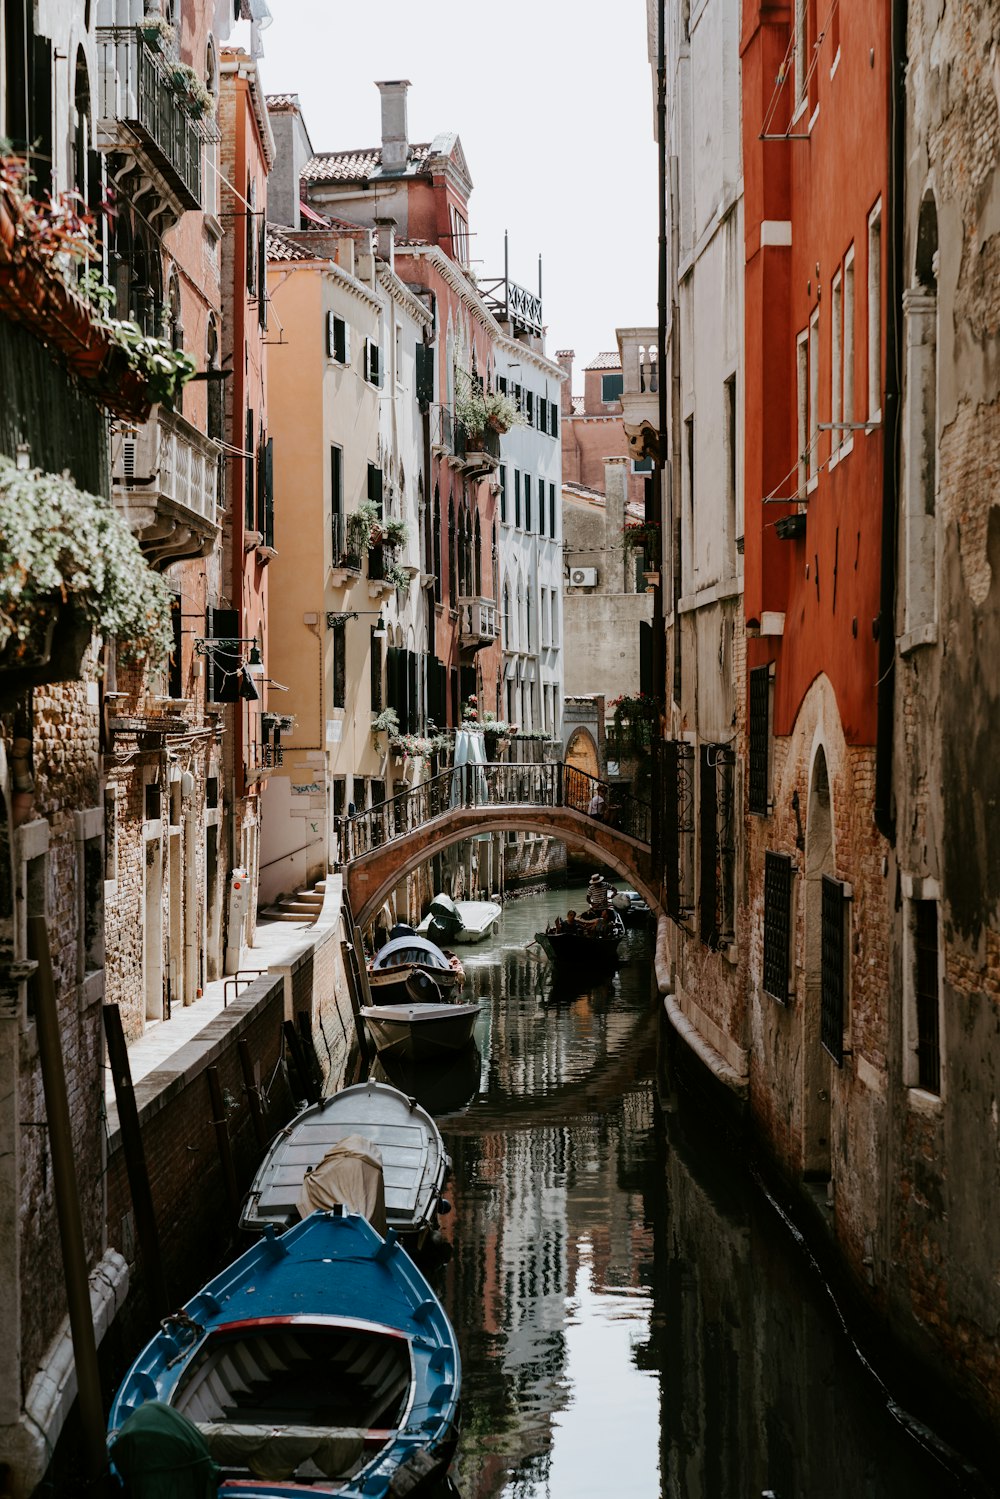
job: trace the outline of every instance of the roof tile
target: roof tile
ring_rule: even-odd
[[[319,154],[311,158],[302,171],[302,180],[311,182],[366,180],[381,171],[381,147]],[[408,165],[408,170],[418,169],[431,153],[431,143],[411,144]]]

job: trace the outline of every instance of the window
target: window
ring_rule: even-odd
[[[602,375],[601,379],[602,401],[605,405],[620,402],[623,390],[623,373],[618,373]]]
[[[631,472],[634,474],[651,474],[653,471],[653,462],[651,458],[633,459],[631,462]]]
[[[544,397],[540,396],[537,403],[538,411],[538,429],[543,432],[548,432],[548,400]]]
[[[941,1032],[941,975],[939,933],[939,905],[935,880],[903,877],[903,891],[907,895],[904,964],[904,1012],[906,1031],[904,1039],[904,1083],[938,1096],[942,1093]]]
[[[248,179],[246,197],[245,226],[245,276],[247,293],[252,299],[257,293],[256,218],[257,195],[256,190],[256,182]]]
[[[502,606],[503,644],[505,649],[511,649],[510,591],[506,581],[503,587]]]
[[[544,537],[546,529],[545,496],[545,481],[540,477],[537,484],[538,502],[538,534]]]
[[[845,424],[845,442],[853,443],[852,425],[855,419],[854,380],[854,350],[855,346],[854,331],[855,307],[854,282],[854,251],[852,246],[845,257],[843,296],[843,387],[842,391],[843,411],[843,420]]]
[[[532,525],[532,485],[531,476],[527,473],[523,475],[524,495],[524,526],[526,531],[530,532]]]
[[[367,499],[377,505],[379,516],[382,516],[383,494],[383,474],[381,468],[371,462],[367,466]]]
[[[726,483],[727,547],[730,575],[736,573],[737,505],[737,419],[736,378],[735,374],[724,382],[724,404]],[[649,467],[648,472],[652,469],[652,460],[647,460]]]
[[[881,202],[872,210],[868,223],[868,421],[877,421],[881,414],[882,354],[881,255]]]
[[[249,531],[254,529],[255,498],[254,487],[254,412],[248,408],[246,415],[245,430],[245,447],[243,455],[244,474],[245,528]]]
[[[346,620],[338,619],[334,621],[332,636],[333,660],[333,707],[346,708],[346,670],[347,666],[346,643]]]
[[[118,829],[117,806],[117,787],[107,786],[104,793],[104,877],[106,884],[115,884],[118,876]]]
[[[439,487],[435,484],[434,497],[433,526],[433,554],[434,598],[436,603],[441,603],[443,595],[442,578],[442,536],[441,501]]]
[[[809,458],[808,445],[809,422],[808,337],[807,332],[801,332],[797,338],[796,349],[797,429],[797,493],[800,499],[805,497],[807,487]]]
[[[506,524],[507,520],[507,488],[506,477],[507,473],[506,466],[501,466],[499,471],[500,489],[500,522]]]
[[[549,486],[549,534],[553,540],[557,539],[556,534],[556,512],[555,489],[554,481]]]
[[[517,529],[521,527],[521,475],[520,471],[515,469],[514,474],[514,525]]]
[[[794,54],[795,96],[796,110],[806,102],[807,52],[807,0],[795,0],[794,21]]]
[[[525,413],[527,425],[531,428],[534,424],[534,394],[530,390],[525,392]]]
[[[559,433],[559,406],[557,400],[550,401],[549,411],[550,425],[549,430],[551,436],[557,437]]]
[[[395,333],[395,355],[394,359],[395,371],[395,378],[397,385],[403,384],[404,370],[402,328],[397,326]]]
[[[842,386],[843,366],[843,286],[841,273],[839,269],[833,280],[831,296],[831,397],[830,410],[831,432],[831,456],[839,449],[844,435],[842,425],[843,419]]]
[[[790,990],[791,899],[793,870],[791,857],[767,850],[765,857],[763,980],[764,991],[783,1004],[787,1003]]]
[[[817,480],[819,469],[819,409],[818,405],[819,389],[819,309],[817,308],[810,318],[809,332],[808,401],[809,454],[808,461],[808,472],[810,485]]]
[[[695,420],[693,415],[685,419],[685,446],[687,489],[686,494],[688,518],[688,533],[692,557],[694,553],[694,515],[695,493]]]
[[[365,354],[364,377],[366,381],[379,388],[382,386],[381,358],[381,350],[378,343],[370,339],[365,339]]]
[[[735,805],[734,794],[735,752],[727,746],[707,743],[701,747],[699,786],[699,924],[701,940],[714,950],[734,937],[735,905]]]
[[[845,886],[839,881],[825,874],[822,878],[821,921],[821,1043],[840,1067],[843,1062],[843,1035],[845,1023],[846,959],[845,924]]]
[[[343,451],[338,445],[331,445],[330,456],[332,561],[334,566],[346,554],[347,548],[345,521],[343,510]]]
[[[371,627],[371,663],[370,692],[371,708],[373,712],[381,711],[383,705],[382,682],[382,656],[383,638],[376,625]]]
[[[771,666],[762,666],[751,670],[749,674],[749,735],[748,808],[751,813],[763,816],[770,815],[769,779],[770,704],[771,696]]]
[[[920,207],[914,284],[903,295],[903,310],[906,323],[904,392],[904,440],[905,444],[903,524],[904,628],[907,645],[931,643],[936,633],[937,605],[936,559],[936,525],[938,466],[937,428],[938,309],[935,261],[938,246],[936,205],[932,194],[926,196]]]
[[[341,364],[348,364],[350,359],[349,342],[349,327],[346,321],[331,311],[327,313],[327,357]]]

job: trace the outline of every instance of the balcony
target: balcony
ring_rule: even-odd
[[[453,450],[455,426],[451,408],[443,404],[435,403],[429,409],[430,427],[430,439],[432,451],[437,456],[450,455]]]
[[[332,571],[331,580],[334,587],[351,588],[361,575],[364,551],[363,546],[367,539],[363,537],[356,523],[349,523],[349,518],[340,512],[332,515]]]
[[[112,443],[112,479],[115,502],[124,513],[150,566],[161,567],[179,560],[210,555],[219,538],[218,505],[220,448],[181,416],[158,405],[146,423],[130,432],[117,432]]]
[[[202,151],[205,141],[219,137],[213,121],[201,117],[200,108],[176,87],[170,63],[148,43],[139,27],[97,27],[99,102],[96,142],[101,149],[124,158],[124,164],[111,172],[117,186],[133,199],[138,193],[151,194],[150,207],[143,210],[161,233],[185,211],[202,206]]]
[[[498,636],[497,606],[495,600],[478,597],[467,597],[459,596],[458,601],[459,645],[461,649],[475,651],[494,642]]]
[[[475,480],[496,471],[500,462],[500,436],[494,429],[486,428],[481,434],[469,435],[457,421],[454,426],[454,439],[452,452],[448,459],[449,465],[453,468],[461,471],[467,478]]]

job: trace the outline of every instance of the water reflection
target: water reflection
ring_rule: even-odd
[[[651,996],[646,933],[631,933],[626,962],[610,984],[578,994],[559,989],[524,947],[540,923],[566,908],[566,897],[555,893],[506,906],[499,940],[467,961],[468,992],[490,1003],[479,1087],[441,1122],[454,1165],[454,1214],[444,1222],[454,1253],[439,1282],[464,1354],[463,1433],[452,1474],[464,1499],[608,1499],[621,1492],[635,1499],[741,1499],[770,1491],[779,1499],[944,1499],[959,1492],[885,1412],[787,1233],[750,1183],[742,1163],[705,1145],[703,1123],[684,1108],[662,1115],[653,1082],[657,1005]]]

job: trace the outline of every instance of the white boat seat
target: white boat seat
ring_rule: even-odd
[[[197,1424],[213,1459],[222,1466],[247,1468],[255,1477],[271,1480],[290,1479],[303,1463],[311,1463],[327,1478],[348,1477],[368,1447],[385,1445],[396,1433],[391,1429],[314,1427],[209,1422]]]

